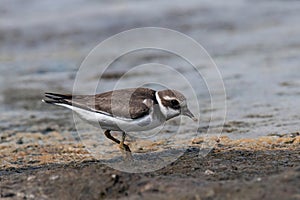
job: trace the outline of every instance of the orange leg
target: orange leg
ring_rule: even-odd
[[[129,147],[129,146],[124,143],[126,137],[126,133],[124,132],[122,132],[122,140],[120,141],[111,135],[110,130],[106,130],[104,133],[107,138],[113,141],[118,144],[119,144],[119,148],[122,150],[124,150],[128,152],[131,152],[130,148]]]

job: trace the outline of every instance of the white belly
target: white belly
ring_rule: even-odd
[[[85,110],[80,108],[69,105],[61,104],[57,104],[68,108],[73,110],[74,111],[83,119],[89,123],[98,126],[100,125],[102,129],[117,131],[131,132],[136,131],[144,131],[153,129],[161,125],[165,122],[165,119],[158,108],[151,111],[150,114],[138,119],[132,119],[116,118],[103,114]]]

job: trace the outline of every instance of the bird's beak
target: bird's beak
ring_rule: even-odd
[[[197,119],[187,107],[186,109],[182,110],[182,115],[188,116],[190,118],[194,121],[199,121]]]

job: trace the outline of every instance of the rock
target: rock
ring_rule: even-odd
[[[3,198],[8,198],[16,196],[16,194],[12,192],[9,192],[5,193],[1,193],[0,197]]]
[[[24,144],[23,138],[22,137],[20,138],[16,141],[16,144]]]

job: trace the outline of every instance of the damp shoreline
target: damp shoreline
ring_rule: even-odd
[[[282,137],[276,136],[270,136],[254,139],[231,140],[226,136],[219,138],[212,137],[208,140],[214,141],[218,140],[214,148],[205,156],[199,154],[203,138],[195,138],[183,154],[175,161],[154,172],[140,173],[127,173],[109,167],[100,160],[95,159],[86,151],[82,145],[66,144],[55,144],[41,145],[32,143],[14,145],[9,148],[5,143],[1,143],[1,162],[0,176],[1,182],[1,197],[9,199],[22,198],[39,198],[48,199],[59,198],[70,199],[75,196],[83,196],[90,199],[113,198],[125,198],[136,199],[143,198],[150,199],[155,197],[161,199],[171,199],[177,197],[188,199],[198,198],[205,199],[222,199],[243,198],[250,199],[261,198],[272,199],[280,197],[284,199],[298,198],[299,194],[299,186],[300,138],[299,134]],[[59,135],[51,134],[53,138]],[[15,158],[12,158],[13,153]]]

